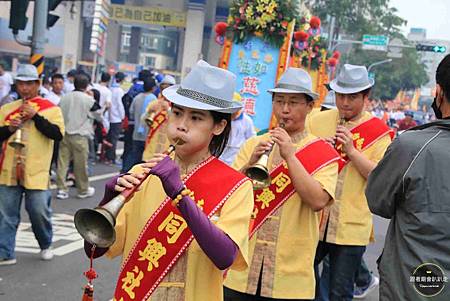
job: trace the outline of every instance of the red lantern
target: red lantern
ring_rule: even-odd
[[[215,26],[215,31],[217,35],[222,36],[225,34],[228,24],[225,22],[217,22]]]
[[[309,23],[311,27],[311,28],[315,29],[319,28],[321,24],[321,19],[316,16],[312,16]]]
[[[296,31],[294,34],[294,39],[297,41],[303,41],[301,42],[307,41],[309,37],[308,33],[307,33],[303,31]]]
[[[338,51],[334,51],[332,57],[338,60],[340,57],[340,52]]]
[[[337,65],[338,61],[336,58],[332,57],[328,60],[328,65],[331,67],[335,67]]]

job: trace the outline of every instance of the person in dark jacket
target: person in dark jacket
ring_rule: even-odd
[[[386,238],[383,252],[379,259],[380,289],[380,300],[432,300],[425,297],[433,296],[433,300],[450,300],[450,287],[447,282],[450,275],[450,184],[449,178],[450,164],[450,55],[447,55],[439,65],[436,74],[436,97],[432,106],[438,120],[409,130],[397,138],[388,149],[383,159],[369,177],[366,193],[369,207],[373,213],[385,218],[391,219]]]

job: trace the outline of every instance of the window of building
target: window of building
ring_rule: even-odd
[[[157,49],[158,45],[158,38],[155,38],[150,35],[146,34],[143,34],[141,37],[141,45],[146,48],[153,49]]]
[[[148,48],[155,49],[158,47],[158,38],[150,38],[149,41],[150,39],[148,46]]]
[[[123,46],[127,46],[129,47],[130,45],[131,33],[127,32],[122,32],[122,44]]]
[[[151,56],[146,56],[145,59],[145,65],[151,67],[155,67],[156,62],[156,58]]]

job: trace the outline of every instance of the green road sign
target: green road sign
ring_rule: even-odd
[[[423,51],[441,53],[445,53],[447,49],[446,48],[445,46],[437,45],[431,45],[421,44],[417,44],[416,46],[416,50],[419,51]]]
[[[387,36],[379,35],[363,35],[362,46],[362,48],[368,50],[387,51],[387,47],[389,42],[389,38]]]

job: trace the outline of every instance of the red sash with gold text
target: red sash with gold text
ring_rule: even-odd
[[[359,151],[363,151],[372,145],[388,133],[393,140],[394,133],[381,119],[374,117],[358,125],[350,130],[353,135],[353,140],[355,148],[359,150]],[[345,153],[342,152],[342,146],[339,141],[336,145],[336,150],[340,153],[341,159],[339,162],[339,171],[341,171],[344,167],[350,160]]]
[[[55,106],[53,103],[48,100],[38,97],[26,101],[38,112],[40,112],[53,107]],[[12,119],[20,118],[20,112],[21,110],[19,106],[17,109],[11,112],[7,115],[6,116],[4,120],[4,124],[5,126],[9,126]],[[2,168],[5,155],[7,146],[7,140],[5,140],[2,146],[2,151],[0,155],[0,172]]]
[[[167,197],[149,219],[140,234],[132,249],[123,263],[114,294],[114,300],[120,301],[131,300],[147,300],[193,240],[193,236],[179,210],[171,204],[171,199]],[[239,188],[248,178],[229,167],[214,157],[210,157],[194,169],[184,180],[186,186],[195,193],[195,200],[209,218],[225,203],[235,190]]]
[[[167,119],[168,113],[165,111],[161,111],[161,112],[157,114],[154,118],[154,120],[149,130],[149,131],[145,144],[146,145],[149,143],[154,135],[161,126],[168,118]]]
[[[271,171],[270,174],[272,180],[269,187],[254,192],[255,200],[253,216],[253,222],[250,229],[250,237],[260,228],[267,218],[295,193],[295,189],[291,181],[286,163],[282,162]],[[325,141],[321,139],[317,139],[303,147],[297,151],[296,156],[308,173],[312,175],[322,168],[340,160],[339,154]]]
[[[28,104],[32,106],[35,110],[35,111],[40,112],[55,106],[53,103],[46,99],[40,98],[41,97],[37,97],[27,101]],[[5,117],[4,122],[5,126],[10,124],[10,120],[17,118],[19,118],[21,109],[20,110],[20,107],[15,110],[11,112]]]

